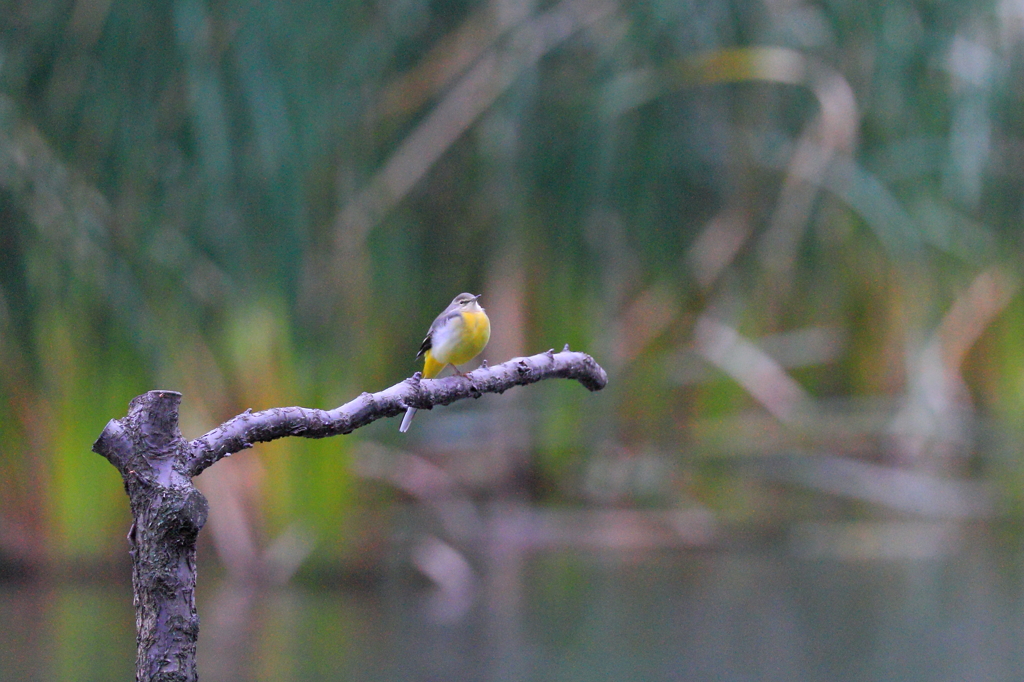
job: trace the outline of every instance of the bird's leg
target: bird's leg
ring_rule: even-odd
[[[453,364],[449,366],[451,366],[456,374],[459,376],[464,377],[465,375],[464,373],[460,371],[458,367]]]

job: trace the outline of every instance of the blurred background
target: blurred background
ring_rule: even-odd
[[[423,413],[406,436],[393,418],[331,440],[286,439],[224,459],[197,479],[213,510],[199,545],[200,676],[209,680],[1013,680],[1024,666],[1024,478],[1020,418],[1024,410],[1024,231],[1024,2],[1017,0],[818,1],[400,0],[395,2],[0,0],[0,621],[0,679],[128,680],[135,662],[126,498],[116,470],[89,449],[108,419],[122,417],[132,396],[156,388],[182,391],[181,430],[192,439],[243,410],[288,405],[330,408],[398,382],[419,368],[413,357],[429,323],[459,291],[479,292],[494,324],[488,362],[569,346],[590,353],[609,371],[609,388],[592,395],[573,382],[552,381]]]

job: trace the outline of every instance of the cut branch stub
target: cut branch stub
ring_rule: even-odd
[[[188,682],[196,681],[195,652],[200,625],[195,604],[196,556],[196,537],[208,518],[208,503],[184,472],[188,447],[178,428],[178,407],[182,395],[171,391],[151,391],[132,400],[126,418],[110,421],[93,447],[94,451],[104,456],[121,472],[130,501],[133,523],[128,537],[133,568],[133,587],[137,626],[136,680]]]

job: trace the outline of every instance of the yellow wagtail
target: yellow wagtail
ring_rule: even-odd
[[[452,365],[456,372],[461,374],[457,366],[473,359],[484,349],[490,339],[490,321],[485,311],[477,301],[479,295],[463,293],[455,297],[451,303],[432,323],[420,347],[416,357],[424,356],[423,378],[428,379],[436,377],[447,365]],[[400,427],[400,432],[407,431],[417,410],[409,406]]]

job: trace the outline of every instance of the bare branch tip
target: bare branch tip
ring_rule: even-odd
[[[564,346],[562,353],[563,352],[570,352],[570,347],[568,343],[567,342]]]

